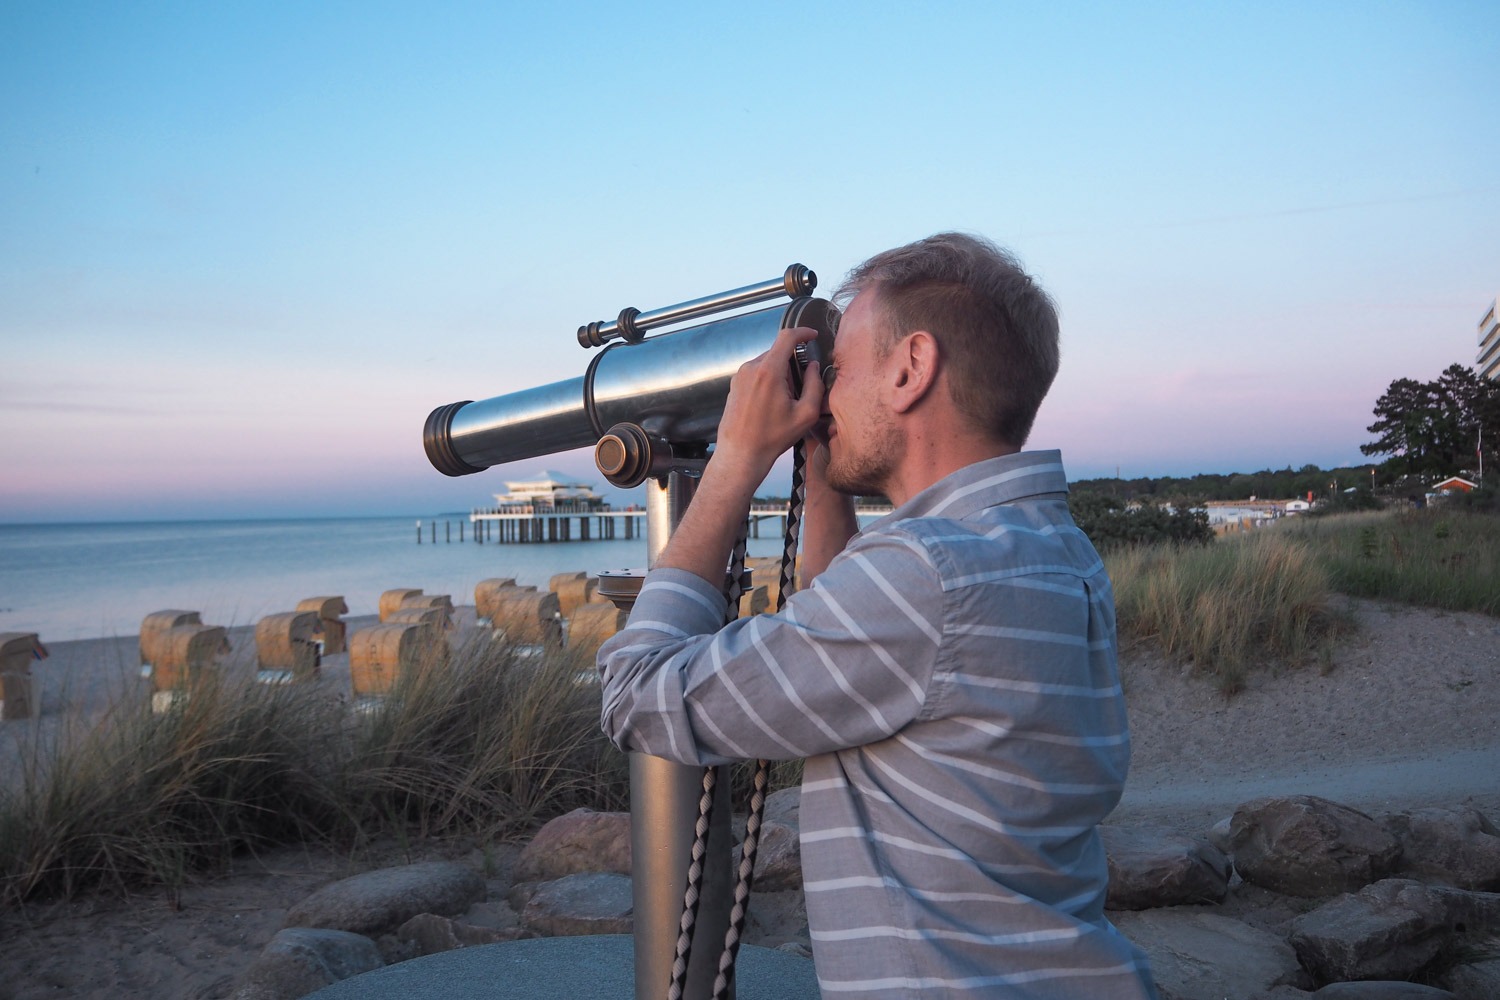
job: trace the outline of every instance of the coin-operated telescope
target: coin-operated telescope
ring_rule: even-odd
[[[455,402],[434,409],[424,425],[424,447],[433,466],[450,477],[473,474],[499,464],[530,459],[593,445],[597,467],[613,485],[624,488],[646,483],[648,564],[654,564],[690,501],[721,420],[731,380],[741,365],[767,351],[782,328],[811,327],[818,336],[798,347],[789,376],[800,393],[802,377],[823,378],[840,313],[829,301],[812,297],[817,278],[810,269],[794,263],[779,278],[648,312],[626,307],[614,321],[590,323],[578,329],[578,342],[586,348],[605,348],[593,356],[582,377],[480,401]],[[717,769],[717,780],[706,780],[703,770],[638,753],[630,755],[636,998],[660,998],[668,983],[686,1000],[725,995],[714,987],[724,974],[716,948],[703,945],[684,955],[679,938],[687,897],[696,897],[696,938],[707,941],[724,940],[731,910],[729,775],[727,768]],[[711,823],[702,842],[701,887],[689,884],[689,862],[695,858],[695,828],[705,794],[712,794]],[[624,607],[644,572],[632,570],[601,574],[601,591],[619,592],[616,604]],[[736,311],[784,296],[792,301],[752,311]],[[712,316],[700,325],[666,330]]]
[[[472,474],[502,463],[530,459],[593,445],[601,472],[614,486],[627,487],[677,471],[699,468],[715,438],[731,379],[740,366],[768,349],[781,328],[808,327],[818,330],[818,338],[798,347],[794,378],[810,363],[819,377],[830,356],[839,312],[829,301],[811,297],[817,275],[798,263],[776,279],[644,313],[634,308],[623,309],[615,321],[590,323],[578,329],[578,340],[585,348],[600,347],[583,376],[486,400],[454,402],[431,411],[424,429],[424,447],[433,466],[450,477]],[[703,324],[647,338],[648,332],[784,296],[792,297],[790,303],[719,318]]]

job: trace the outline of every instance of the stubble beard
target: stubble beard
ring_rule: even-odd
[[[838,492],[851,496],[887,496],[890,479],[904,453],[905,441],[889,420],[881,420],[878,427],[871,428],[865,439],[867,444],[863,454],[854,454],[846,446],[837,457],[831,455],[827,472],[829,484]],[[849,438],[843,437],[840,443],[845,445]]]

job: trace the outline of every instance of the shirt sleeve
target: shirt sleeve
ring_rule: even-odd
[[[749,758],[792,759],[873,743],[892,735],[922,713],[942,639],[943,587],[924,547],[903,533],[885,532],[873,537],[859,534],[808,590],[793,594],[780,614],[755,616],[723,625],[725,598],[696,575],[680,570],[654,570],[647,577],[625,628],[601,647],[598,659],[603,696],[602,727],[617,746],[691,764],[717,764]]]

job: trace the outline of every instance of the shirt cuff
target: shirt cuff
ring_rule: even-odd
[[[650,571],[646,577],[628,620],[626,628],[653,623],[667,623],[689,634],[710,634],[718,631],[725,623],[727,600],[723,594],[697,575],[686,570],[663,568]]]

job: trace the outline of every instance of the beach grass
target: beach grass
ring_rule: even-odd
[[[386,835],[403,838],[464,834],[488,840],[512,838],[576,806],[622,809],[628,793],[626,758],[608,745],[598,727],[598,688],[580,677],[578,658],[558,649],[539,656],[487,639],[462,648],[449,662],[411,672],[385,700],[359,709],[316,685],[262,685],[203,672],[166,713],[153,713],[148,698],[120,698],[102,717],[81,720],[26,748],[18,770],[0,782],[0,902],[71,896],[95,888],[127,889],[147,885],[181,886],[193,873],[222,866],[242,850],[303,842],[347,848]]]
[[[1436,506],[1419,510],[1385,511],[1294,519],[1277,526],[1276,532],[1307,546],[1328,572],[1332,586],[1341,593],[1455,611],[1473,611],[1500,617],[1500,516],[1453,507]]]
[[[1207,546],[1163,544],[1114,549],[1104,557],[1114,586],[1119,630],[1125,641],[1154,642],[1167,656],[1183,659],[1228,695],[1243,688],[1249,672],[1257,663],[1296,664],[1327,658],[1336,635],[1350,627],[1348,617],[1334,606],[1329,575],[1306,543],[1272,532],[1256,532],[1223,539]]]

